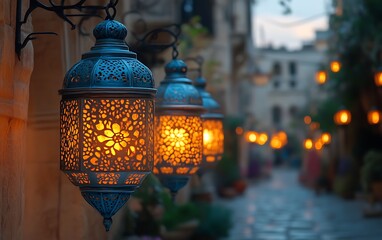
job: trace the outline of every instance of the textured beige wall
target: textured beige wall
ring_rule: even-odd
[[[15,54],[14,41],[15,37],[14,33],[16,9],[16,1],[12,0],[2,0],[0,3],[0,240],[6,240],[23,239],[22,225],[24,204],[23,197],[24,172],[26,155],[26,144],[25,137],[28,102],[28,92],[30,75],[33,67],[33,51],[30,45],[24,50],[20,62]],[[28,29],[29,24],[25,27]]]

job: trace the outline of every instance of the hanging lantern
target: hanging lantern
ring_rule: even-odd
[[[334,122],[338,125],[346,125],[350,124],[351,120],[351,115],[350,111],[349,111],[345,109],[340,109],[342,110],[337,111],[334,116]]]
[[[322,133],[321,138],[322,143],[325,144],[329,144],[331,141],[331,135],[328,133]]]
[[[381,87],[382,85],[382,68],[378,68],[374,75],[374,80],[375,84],[377,87]]]
[[[174,59],[165,66],[166,75],[165,79],[161,82],[158,89],[155,122],[155,149],[154,172],[159,178],[164,186],[170,189],[173,196],[187,183],[189,176],[196,173],[202,161],[203,139],[203,129],[201,115],[204,110],[202,103],[202,99],[197,89],[192,85],[192,81],[186,77],[187,67],[183,61]]]
[[[304,147],[307,151],[308,150],[312,149],[313,145],[313,143],[312,139],[305,139],[304,142]]]
[[[339,61],[335,60],[333,61],[331,61],[330,66],[330,68],[333,73],[336,73],[340,71],[341,69],[341,63]]]
[[[195,81],[195,87],[199,92],[202,98],[203,106],[207,111],[201,115],[203,124],[203,167],[213,167],[217,162],[221,160],[224,149],[224,138],[223,119],[223,115],[221,112],[219,104],[213,99],[210,93],[205,90],[206,84],[206,80],[200,75]]]
[[[327,79],[327,75],[326,71],[322,70],[320,70],[316,72],[316,76],[315,76],[317,84],[322,85],[326,83]]]
[[[153,164],[153,137],[154,97],[155,93],[153,77],[150,70],[136,59],[136,54],[130,51],[124,40],[128,32],[124,25],[114,20],[105,20],[96,26],[93,32],[97,42],[90,52],[82,54],[82,60],[73,66],[66,74],[63,87],[60,91],[62,97],[60,111],[60,133],[61,137],[60,152],[60,167],[74,185],[79,186],[82,195],[89,204],[99,211],[104,218],[103,222],[107,231],[108,231],[112,223],[111,217],[121,208],[135,189],[139,187],[146,176],[151,172]]]
[[[382,112],[379,110],[374,108],[368,112],[367,115],[368,123],[371,125],[376,125],[380,123],[381,122]]]

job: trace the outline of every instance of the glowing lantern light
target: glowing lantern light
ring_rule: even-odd
[[[329,144],[331,141],[331,135],[328,133],[322,133],[321,138],[323,144]]]
[[[304,122],[307,126],[308,125],[312,122],[312,120],[310,116],[305,116],[304,118]]]
[[[382,112],[376,109],[373,109],[369,111],[367,115],[367,118],[370,125],[375,125],[380,123],[381,122]]]
[[[186,77],[187,65],[181,60],[174,59],[165,66],[166,77],[160,84],[158,89],[155,122],[155,145],[154,172],[159,178],[164,186],[170,189],[173,196],[188,182],[189,176],[196,173],[202,161],[203,139],[203,128],[201,115],[204,111],[202,104],[202,99],[197,89],[192,85],[192,81]],[[205,135],[208,142],[210,133],[206,131]]]
[[[259,133],[257,139],[257,143],[260,145],[264,145],[268,140],[268,135],[265,133]]]
[[[337,111],[334,116],[334,122],[338,125],[346,125],[350,124],[351,120],[351,115],[350,111],[346,110],[347,109],[342,109],[338,111]]]
[[[276,136],[272,136],[271,141],[270,139],[270,144],[271,148],[276,149],[281,149],[283,146],[283,144],[281,140]]]
[[[318,139],[314,144],[315,149],[317,150],[321,150],[323,146],[322,140],[320,139]]]
[[[201,115],[203,123],[203,157],[202,168],[208,168],[213,167],[217,162],[222,159],[222,155],[224,151],[224,138],[223,119],[223,115],[221,112],[219,104],[213,99],[210,93],[205,90],[206,86],[206,81],[201,75],[196,79],[194,84],[196,88],[199,92],[202,98],[203,106],[207,111]]]
[[[316,82],[320,85],[322,85],[326,83],[327,79],[327,75],[326,71],[320,70],[321,71],[317,71],[316,74]]]
[[[242,135],[244,131],[242,127],[236,127],[235,132],[237,135]]]
[[[374,80],[375,84],[377,87],[381,87],[382,85],[382,69],[378,69],[375,73],[374,76]]]
[[[309,150],[313,148],[313,143],[312,139],[305,139],[304,144],[304,148],[307,150]]]
[[[280,140],[281,141],[283,146],[287,144],[288,140],[288,139],[287,135],[285,131],[279,131],[277,134],[277,136]]]
[[[330,64],[331,71],[334,73],[336,73],[340,71],[341,67],[341,63],[338,61],[332,61]]]
[[[103,222],[107,232],[112,224],[112,217],[125,203],[133,191],[139,187],[146,176],[151,172],[153,164],[153,144],[154,97],[155,93],[153,77],[150,70],[136,59],[136,54],[130,51],[124,41],[127,34],[125,26],[115,20],[105,20],[96,26],[93,32],[96,39],[96,45],[87,53],[83,54],[82,59],[69,70],[65,77],[63,88],[60,92],[62,96],[60,111],[60,133],[61,137],[60,152],[60,167],[74,185],[79,186],[82,195],[89,204],[99,211],[104,218]]]
[[[257,132],[253,131],[248,131],[246,134],[246,138],[247,142],[255,143],[257,139]]]

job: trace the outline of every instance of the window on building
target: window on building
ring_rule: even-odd
[[[280,126],[282,121],[282,110],[280,106],[273,106],[272,109],[272,120],[273,124],[277,125],[275,126]]]
[[[295,88],[297,84],[297,83],[295,79],[291,79],[289,82],[290,86],[290,88]]]
[[[275,76],[281,75],[282,71],[282,68],[280,62],[274,62],[273,64],[272,71],[273,75],[277,75]]]
[[[296,62],[292,61],[290,62],[289,63],[289,75],[294,76],[297,74],[297,67]]]
[[[297,116],[298,108],[297,106],[291,106],[289,109],[289,115],[293,118]]]
[[[274,80],[273,83],[273,85],[275,89],[279,88],[280,84],[280,81],[278,80]]]

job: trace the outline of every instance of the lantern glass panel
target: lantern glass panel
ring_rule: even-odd
[[[170,175],[172,174],[183,175],[189,175],[193,174],[197,171],[202,160],[202,147],[203,141],[202,128],[202,119],[198,116],[182,116],[160,115],[155,117],[156,124],[155,139],[156,142],[155,147],[154,174]]]
[[[151,159],[153,159],[153,152],[144,146],[153,146],[153,100],[149,99],[127,99],[115,98],[103,99],[96,98],[92,99],[64,100],[61,103],[61,169],[65,171],[71,181],[77,185],[89,184],[104,185],[115,185],[120,183],[138,185],[149,171],[151,171]],[[134,171],[138,173],[127,174],[123,173],[127,171]],[[81,169],[85,170],[81,173],[76,173]]]
[[[370,111],[369,111],[367,116],[369,124],[374,125],[378,124],[379,122],[380,124],[381,118],[381,112],[377,110],[372,110]]]
[[[224,135],[223,124],[221,120],[205,119],[203,121],[203,154],[205,158],[206,162],[214,162],[220,160],[222,153],[223,155],[224,147]]]

